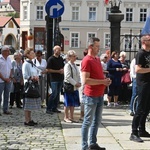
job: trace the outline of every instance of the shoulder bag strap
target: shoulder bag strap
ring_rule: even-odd
[[[37,70],[41,72],[43,70],[41,69],[40,69],[36,66],[37,65],[32,62],[27,60],[27,62],[31,64],[33,68],[33,65]]]
[[[71,71],[71,75],[73,79],[73,74],[71,65],[68,63],[70,67]]]

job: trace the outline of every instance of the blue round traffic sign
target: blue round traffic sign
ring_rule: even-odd
[[[47,14],[50,18],[57,18],[61,16],[63,14],[64,10],[64,5],[62,1],[60,0],[49,0],[46,4],[45,6],[45,10]]]

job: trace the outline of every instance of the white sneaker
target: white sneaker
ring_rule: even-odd
[[[111,107],[111,103],[108,103],[107,106],[110,107]]]
[[[120,105],[118,103],[114,103],[114,107],[115,107]]]

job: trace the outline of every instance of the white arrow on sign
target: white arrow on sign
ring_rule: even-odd
[[[64,7],[58,3],[56,4],[58,5],[54,5],[50,7],[50,16],[53,16],[53,10],[56,9],[58,10],[56,11],[58,11]]]

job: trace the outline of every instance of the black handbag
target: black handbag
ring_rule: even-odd
[[[63,86],[64,88],[64,92],[69,93],[74,92],[74,86],[71,84],[66,82],[65,81]],[[73,78],[73,76],[72,69],[70,64],[69,65],[71,70],[71,74]]]
[[[64,92],[68,92],[69,93],[74,92],[74,86],[72,84],[65,82],[64,83]]]
[[[39,98],[40,96],[40,94],[39,85],[37,81],[28,80],[25,84],[24,87],[24,96],[27,98]]]

